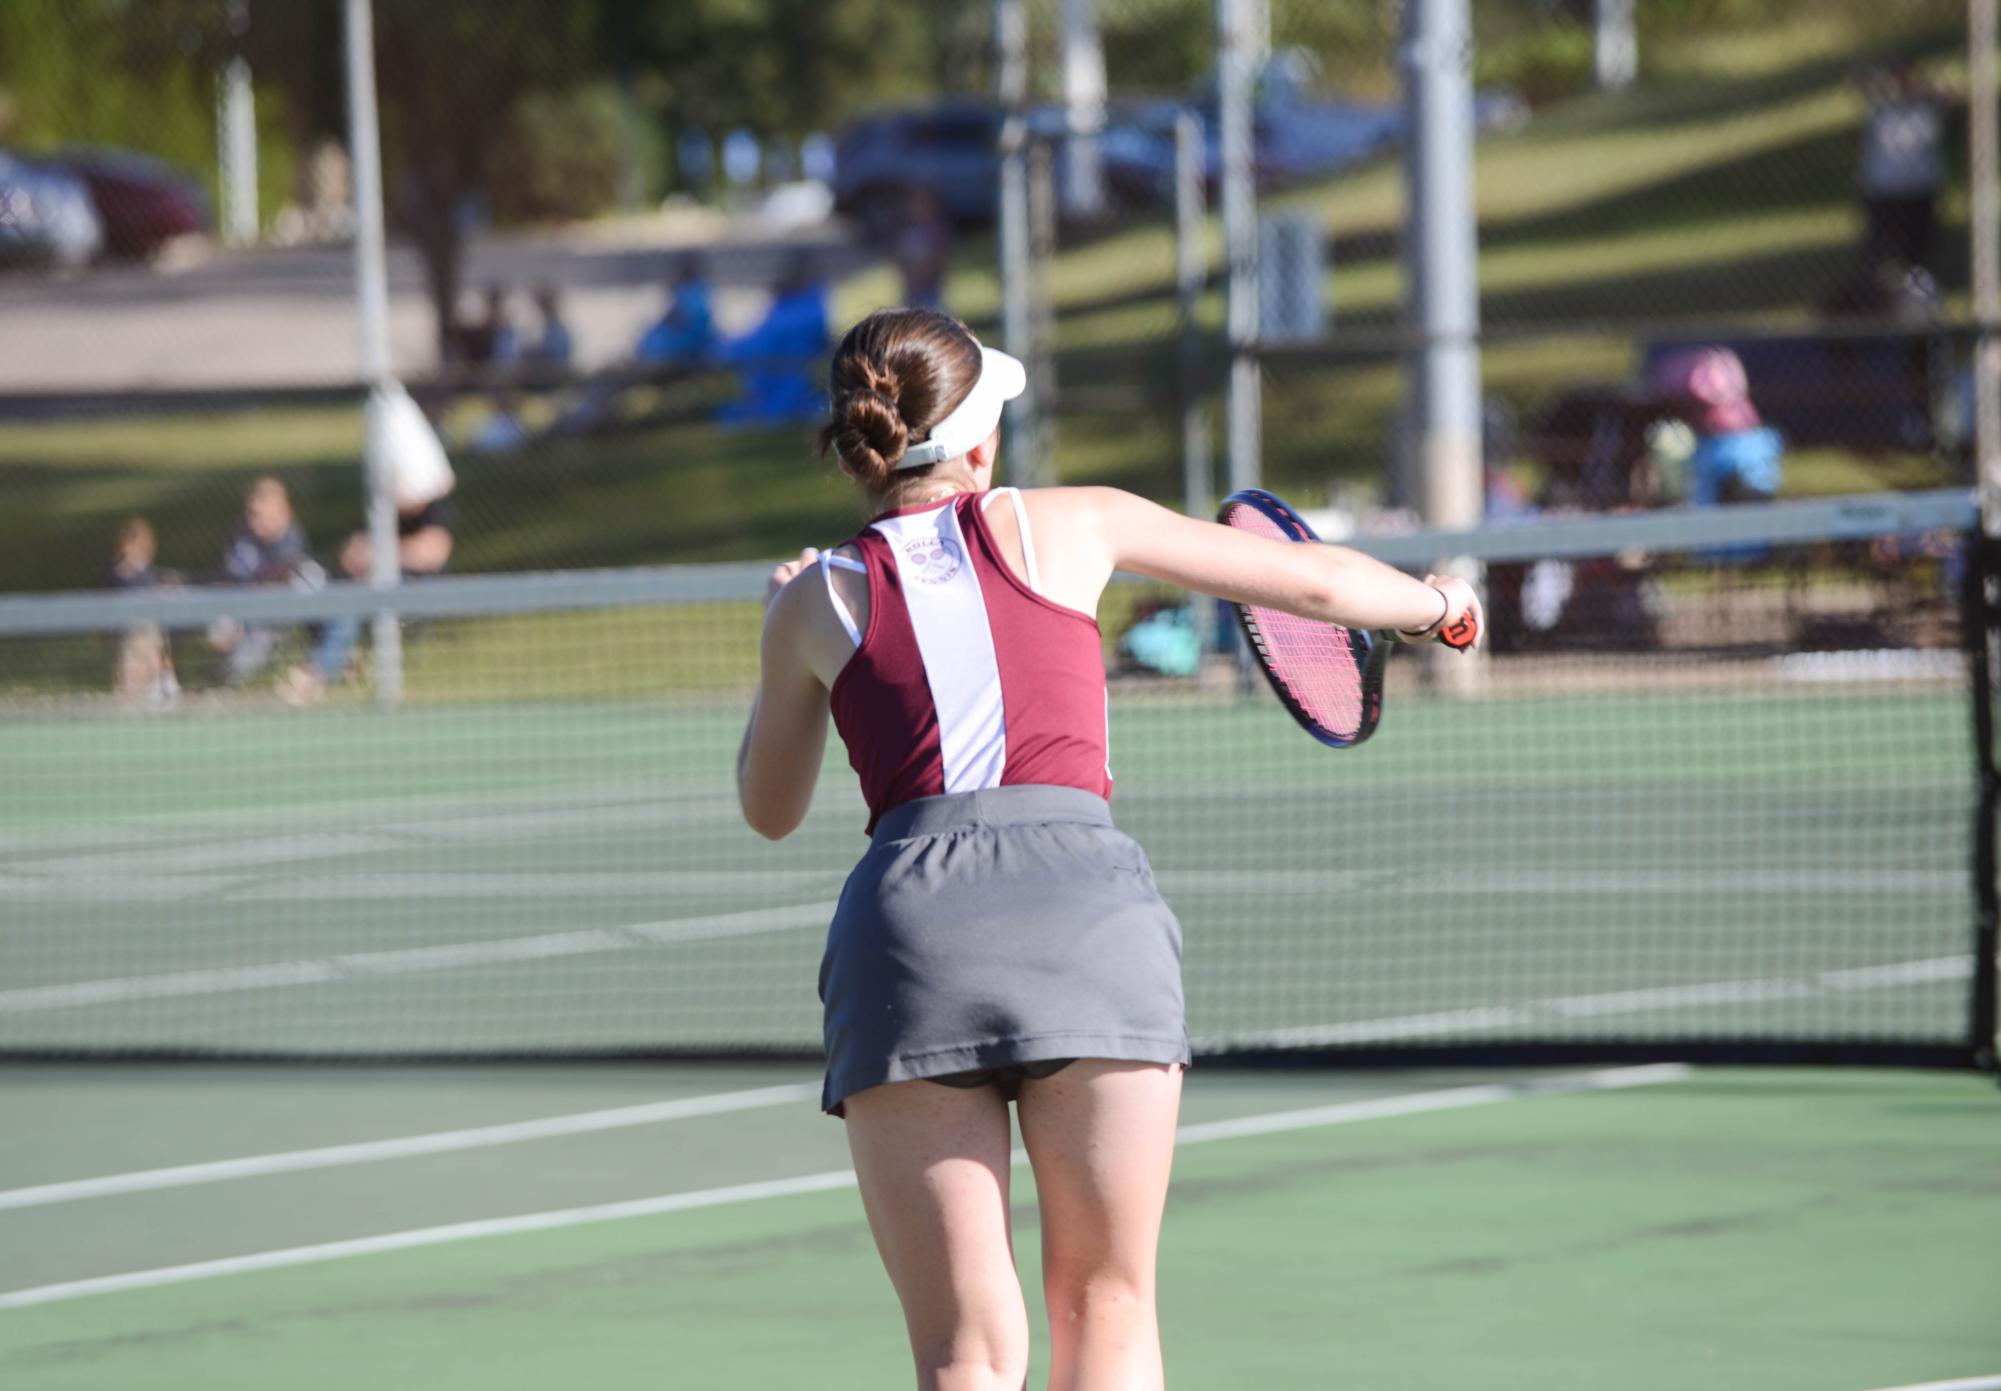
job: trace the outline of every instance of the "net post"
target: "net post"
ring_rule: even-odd
[[[1975,918],[1969,1040],[1974,1067],[1987,1072],[1997,1072],[1997,1041],[2001,1041],[2001,1018],[1997,1018],[1997,988],[2001,988],[2001,904],[2001,844],[1997,844],[1997,825],[2001,825],[2001,766],[1997,766],[1993,707],[1997,641],[1996,581],[2001,542],[1982,527],[1965,536],[1971,557],[1964,582],[1965,644],[1971,665],[1973,730],[1978,781],[1973,852]]]
[[[1996,656],[1996,559],[2001,547],[2001,335],[2001,176],[2001,130],[1997,130],[1996,42],[2001,19],[1996,0],[1971,0],[1968,9],[1970,216],[1970,250],[1977,331],[1973,350],[1976,480],[1981,513],[1979,525],[1968,540],[1974,557],[1967,574],[1968,645],[1973,665],[1974,726],[1980,783],[1974,850],[1977,915],[1973,965],[1972,1044],[1975,1065],[1990,1072],[1997,1070],[1997,971],[2001,971],[2001,883],[1996,844],[1997,806],[2001,806],[2001,777],[1997,777],[1992,705]]]

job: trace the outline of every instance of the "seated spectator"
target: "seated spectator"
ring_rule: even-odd
[[[1118,641],[1117,649],[1125,669],[1177,676],[1192,676],[1198,673],[1202,658],[1202,637],[1197,625],[1197,610],[1193,603],[1156,602],[1142,606]]]
[[[712,355],[716,345],[713,317],[713,293],[702,259],[691,254],[681,260],[665,291],[665,301],[659,318],[645,330],[634,349],[634,361],[647,364],[691,366],[703,363]]]
[[[691,254],[682,257],[664,291],[664,304],[658,317],[644,330],[633,348],[632,361],[635,365],[692,369],[706,365],[714,356],[716,341],[712,308],[712,292],[701,257]],[[585,434],[598,430],[612,420],[631,384],[619,374],[591,381],[548,430],[555,435]]]
[[[949,269],[954,229],[935,193],[920,186],[911,190],[905,200],[904,215],[891,240],[891,253],[902,279],[904,304],[942,310],[945,278]]]
[[[520,337],[511,320],[508,309],[509,291],[503,283],[491,282],[484,288],[482,317],[461,323],[455,334],[458,361],[474,367],[485,368],[509,365],[521,357]]]
[[[158,623],[144,622],[131,625],[118,637],[114,670],[114,692],[125,702],[159,708],[177,703],[180,690],[166,634]],[[106,583],[111,589],[135,593],[178,584],[179,577],[156,567],[156,542],[153,528],[145,519],[133,516],[120,526]]]
[[[535,291],[535,301],[541,321],[539,334],[529,346],[526,355],[529,361],[542,366],[568,366],[573,358],[574,346],[572,334],[563,317],[559,290],[553,283],[543,283]]]
[[[1515,411],[1505,399],[1487,395],[1482,401],[1482,419],[1483,517],[1487,525],[1521,522],[1533,518],[1539,511],[1512,465],[1519,442]]]
[[[392,493],[396,511],[398,561],[403,579],[416,579],[440,574],[447,568],[454,549],[455,510],[450,499],[457,481],[440,443],[416,404],[398,390],[395,402],[384,409],[398,418],[384,431],[391,451]],[[363,619],[352,615],[328,620],[319,630],[309,661],[291,669],[280,683],[279,694],[294,705],[316,703],[345,673],[362,633]],[[348,536],[337,559],[340,572],[348,580],[365,583],[371,575],[374,551],[367,532],[358,530]]]
[[[1748,381],[1741,360],[1729,348],[1709,347],[1673,353],[1662,359],[1653,370],[1653,384],[1670,407],[1686,421],[1694,436],[1693,448],[1681,462],[1682,489],[1689,505],[1702,506],[1773,499],[1781,487],[1784,444],[1777,431],[1763,425],[1750,397]]]
[[[788,260],[764,319],[748,333],[724,345],[722,361],[741,366],[743,393],[739,400],[724,407],[720,418],[728,424],[776,424],[817,418],[827,409],[820,371],[831,344],[828,325],[827,290],[810,253],[797,252]]]
[[[466,447],[474,452],[484,454],[500,454],[512,452],[528,442],[532,433],[521,415],[521,394],[510,389],[494,392],[491,410],[472,431],[466,440]]]
[[[243,517],[234,531],[223,556],[222,575],[226,582],[243,585],[281,585],[310,590],[322,587],[325,573],[312,558],[306,536],[297,522],[287,490],[279,480],[268,476],[257,479],[247,491]],[[279,628],[266,625],[246,625],[225,618],[211,625],[208,636],[211,647],[223,656],[225,681],[239,687],[258,674],[271,661],[282,635]]]

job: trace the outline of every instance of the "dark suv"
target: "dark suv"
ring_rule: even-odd
[[[990,223],[996,213],[999,118],[993,107],[974,102],[874,113],[848,126],[839,136],[833,189],[837,210],[857,221],[870,236],[880,238],[892,230],[902,213],[907,193],[921,188],[935,196],[946,215],[961,224]]]

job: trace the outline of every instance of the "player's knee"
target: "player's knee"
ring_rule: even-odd
[[[1114,1264],[1062,1267],[1045,1271],[1045,1290],[1051,1318],[1075,1322],[1106,1318],[1152,1317],[1155,1293],[1151,1275]]]
[[[918,1342],[913,1347],[920,1386],[942,1391],[1019,1391],[1026,1379],[1028,1358],[1026,1331],[1019,1338],[963,1335]]]
[[[921,1385],[945,1391],[985,1391],[993,1386],[1019,1391],[1027,1372],[1028,1352],[1027,1318],[1018,1287],[988,1291],[959,1290],[955,1298],[935,1309],[915,1312],[908,1329]]]

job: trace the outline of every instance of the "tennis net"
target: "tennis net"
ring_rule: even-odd
[[[1366,747],[1336,753],[1308,741],[1237,661],[1172,641],[1212,627],[1213,611],[1145,583],[1115,585],[1105,604],[1118,818],[1144,844],[1185,927],[1190,1026],[1206,1055],[1384,1060],[1658,1056],[1973,1063],[1992,1058],[1994,886],[1985,565],[1969,496],[1956,491],[1550,521],[1466,534],[1364,538],[1361,546],[1415,569],[1455,556],[1483,566],[1493,649],[1475,662],[1430,649],[1396,654],[1381,729]],[[819,1040],[815,974],[826,921],[863,838],[854,780],[831,751],[813,814],[797,836],[771,846],[744,829],[734,807],[733,759],[755,670],[762,565],[429,580],[388,597],[346,589],[0,599],[0,1053],[394,1058],[813,1052]],[[328,626],[390,603],[406,623],[405,699],[391,710],[370,701],[367,670],[320,695],[288,680]],[[269,660],[234,686],[214,647],[255,634]]]

